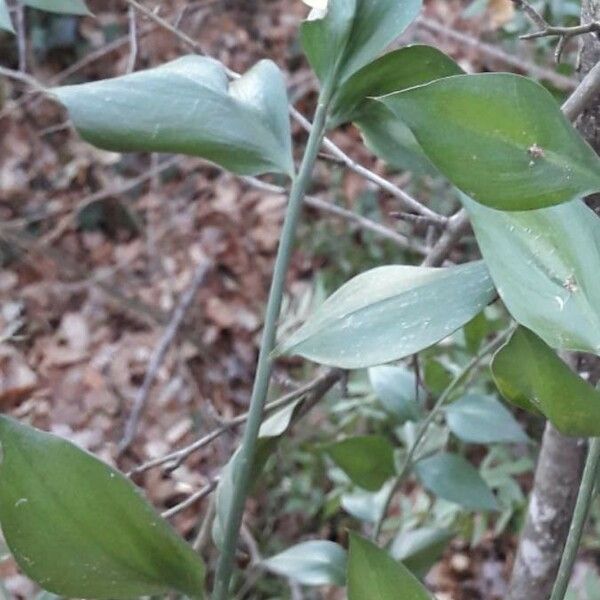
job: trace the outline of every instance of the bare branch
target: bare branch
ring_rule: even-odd
[[[216,488],[218,484],[218,478],[215,478],[202,488],[177,505],[161,513],[162,518],[169,518],[179,513],[210,495]]]

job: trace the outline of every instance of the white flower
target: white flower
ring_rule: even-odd
[[[322,11],[326,11],[328,7],[328,1],[330,0],[303,0],[304,3],[313,8]]]

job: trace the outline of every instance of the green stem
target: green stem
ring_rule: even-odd
[[[600,458],[600,438],[593,438],[589,444],[589,448],[570,528],[550,600],[563,600],[566,594],[580,542],[592,499]]]
[[[385,499],[380,515],[374,526],[372,539],[376,541],[380,534],[386,516],[388,512],[394,495],[408,474],[413,465],[416,453],[430,426],[443,406],[448,400],[454,391],[480,362],[484,357],[492,352],[505,341],[508,336],[515,330],[512,326],[502,332],[486,345],[465,365],[444,390],[431,410],[423,421],[404,461],[402,468],[396,477],[394,484]]]
[[[227,600],[234,563],[235,552],[245,504],[249,490],[250,480],[265,403],[267,397],[272,366],[271,353],[275,346],[277,325],[280,312],[285,281],[303,200],[311,180],[313,170],[325,131],[325,127],[330,94],[325,91],[320,96],[318,105],[300,169],[293,181],[277,254],[266,311],[264,327],[247,423],[241,445],[237,472],[226,524],[222,550],[217,567],[213,596],[213,600]]]

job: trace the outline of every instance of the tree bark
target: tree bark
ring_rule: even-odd
[[[554,583],[572,517],[587,447],[585,440],[564,437],[549,423],[545,431],[536,471],[527,518],[518,549],[508,593],[507,600],[548,600]],[[577,122],[578,129],[595,150],[600,154],[600,97],[582,113]],[[581,38],[580,70],[584,76],[600,59],[600,41],[595,34],[588,34]],[[598,381],[600,366],[598,357],[576,356],[571,357],[580,372],[587,370],[591,383]],[[582,0],[581,23],[600,20],[600,0]],[[585,200],[598,214],[600,206],[600,195]]]

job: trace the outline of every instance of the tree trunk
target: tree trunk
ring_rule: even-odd
[[[571,521],[587,447],[586,441],[563,436],[548,423],[545,431],[535,476],[526,523],[520,541],[508,593],[507,600],[549,600]],[[577,122],[578,129],[596,151],[600,154],[600,97],[582,113]],[[600,40],[592,33],[581,38],[580,70],[584,76],[600,59]],[[582,356],[573,356],[574,361],[580,372],[587,370],[591,383],[598,381],[600,366],[598,357]],[[600,20],[600,0],[583,0],[581,17],[582,23]],[[600,207],[600,196],[587,199],[587,203],[597,212]]]

